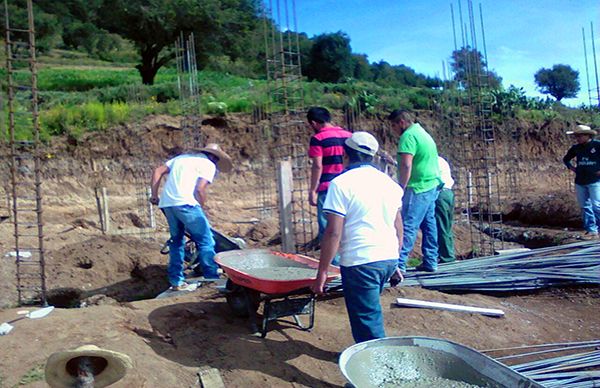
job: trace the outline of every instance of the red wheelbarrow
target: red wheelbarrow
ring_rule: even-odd
[[[225,289],[227,303],[236,316],[249,317],[252,331],[259,332],[256,322],[256,313],[263,302],[262,324],[260,332],[262,337],[266,337],[268,322],[290,316],[294,319],[294,323],[303,330],[311,330],[314,326],[314,317],[315,295],[310,291],[309,287],[315,280],[319,262],[312,258],[297,254],[288,254],[266,249],[250,249],[221,252],[215,256],[215,260],[223,269],[228,278]],[[329,265],[327,282],[340,276],[339,267]],[[299,315],[309,315],[309,322],[306,326],[299,320]]]

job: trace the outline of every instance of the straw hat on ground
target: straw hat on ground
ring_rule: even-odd
[[[217,163],[217,168],[222,172],[228,172],[232,170],[233,165],[231,157],[221,149],[219,145],[215,143],[208,143],[204,148],[194,149],[194,151],[199,153],[203,152],[206,153],[210,153],[220,159]]]
[[[585,135],[595,136],[597,135],[597,131],[593,130],[588,126],[584,125],[577,125],[576,129],[575,130],[571,130],[566,132],[567,135],[580,135],[578,134]]]
[[[54,353],[48,358],[45,369],[45,375],[46,383],[54,388],[63,388],[72,387],[76,381],[77,377],[79,357],[88,357],[92,360],[95,387],[106,387],[118,381],[124,377],[129,369],[133,366],[130,357],[124,354],[108,350],[102,349],[94,345],[85,345],[72,350],[62,351]]]

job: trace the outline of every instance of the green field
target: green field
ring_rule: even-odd
[[[84,53],[57,50],[40,59],[37,79],[41,137],[45,140],[53,136],[67,134],[77,138],[87,131],[106,130],[114,126],[137,120],[152,114],[179,115],[199,111],[204,114],[217,115],[240,112],[250,113],[256,107],[278,107],[277,102],[268,99],[269,84],[263,79],[250,79],[213,71],[199,71],[197,81],[200,91],[199,103],[193,106],[180,102],[177,72],[174,68],[164,67],[158,73],[152,86],[142,84],[140,75],[132,64],[114,63],[87,58]],[[297,91],[297,95],[301,94],[306,106],[321,105],[337,111],[352,107],[370,115],[382,114],[397,107],[432,110],[450,110],[457,100],[465,98],[462,91],[446,91],[423,88],[407,87],[399,89],[387,88],[370,82],[349,80],[344,83],[332,84],[313,82],[302,82],[302,89]],[[552,106],[527,99],[514,90],[496,93],[493,98],[503,110],[498,112],[496,119],[501,122],[505,117],[514,116],[533,121],[543,121],[566,115],[575,120],[589,121],[590,115],[583,111]],[[17,93],[15,101],[16,117],[16,139],[31,139],[31,119],[27,114],[31,93],[24,90]],[[20,85],[30,84],[31,73],[26,69],[18,69],[14,75],[15,82]],[[2,90],[6,90],[6,68],[0,71]],[[185,76],[182,82],[190,82]]]

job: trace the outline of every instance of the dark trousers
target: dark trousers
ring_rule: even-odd
[[[443,189],[439,195],[435,205],[435,214],[437,226],[439,254],[439,261],[443,263],[446,262],[451,262],[455,260],[454,241],[452,229],[454,209],[454,194],[452,190],[447,189]]]

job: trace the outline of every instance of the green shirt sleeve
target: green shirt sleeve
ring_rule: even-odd
[[[410,154],[414,156],[416,154],[417,148],[417,142],[416,138],[409,133],[405,133],[401,138],[399,143],[398,152],[399,154],[402,153]]]

